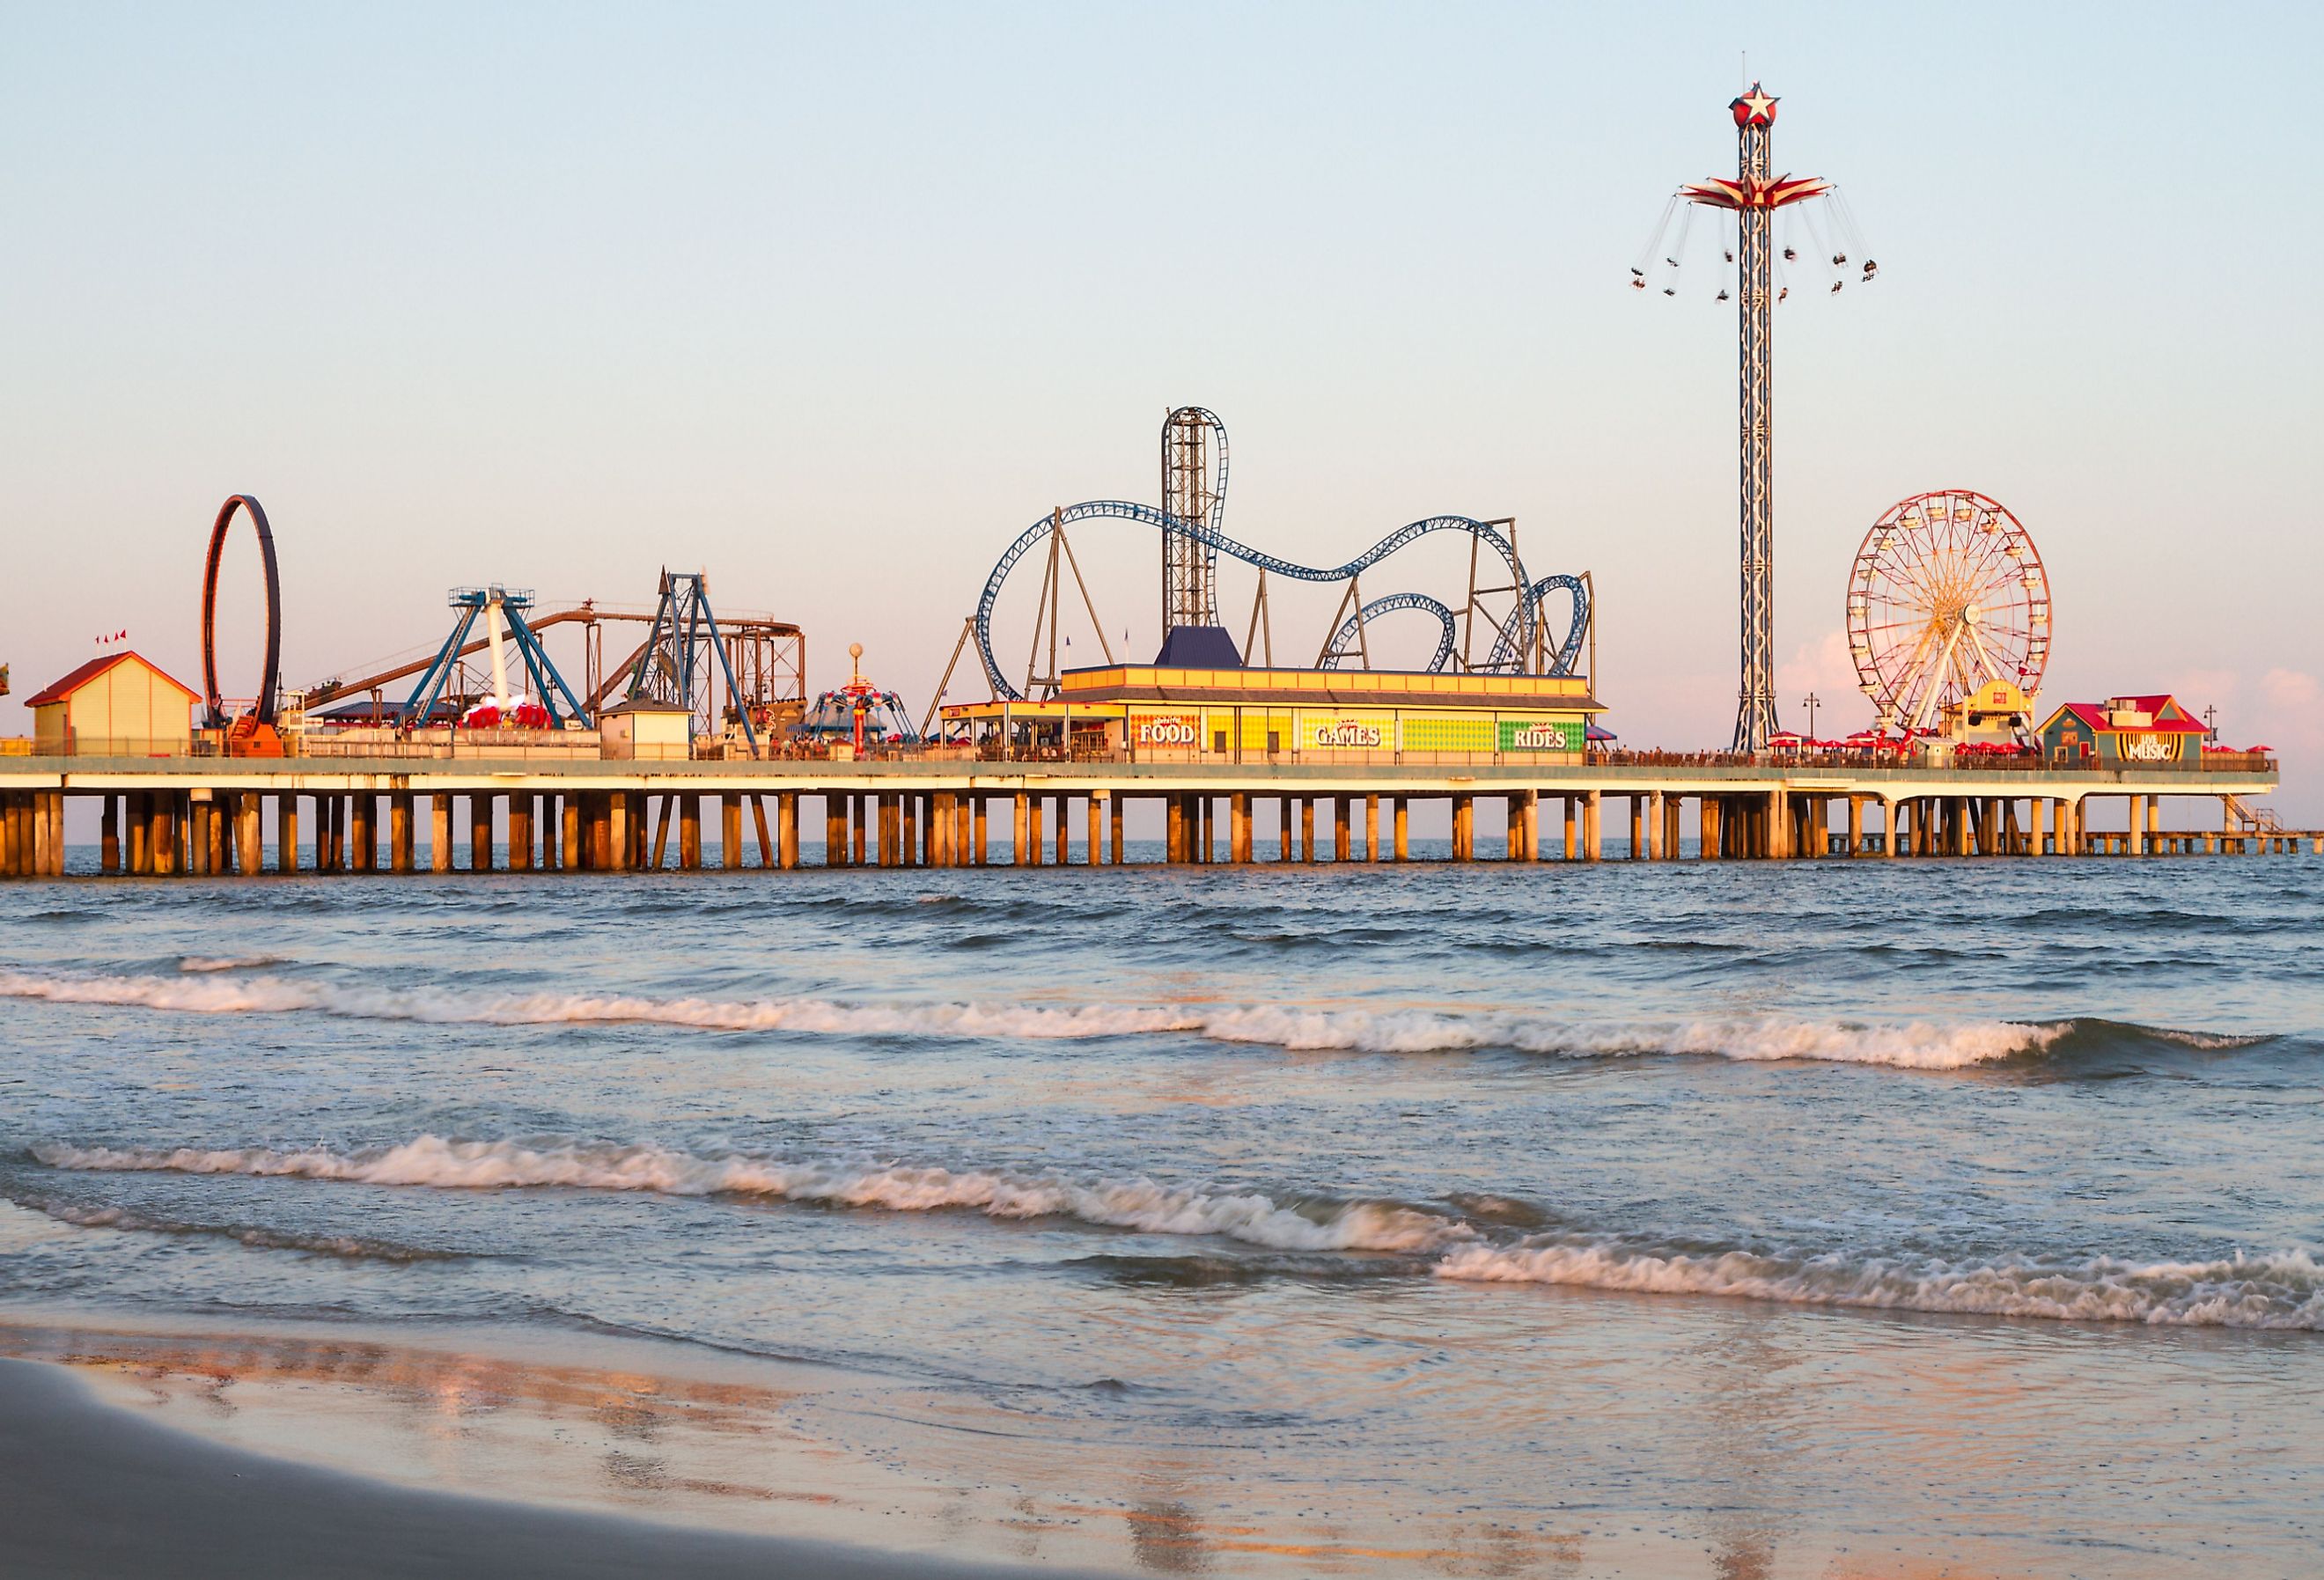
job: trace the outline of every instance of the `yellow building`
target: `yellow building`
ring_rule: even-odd
[[[34,751],[38,753],[131,756],[189,755],[192,737],[192,708],[199,695],[129,650],[89,661],[27,701],[34,715]]]
[[[1246,669],[1202,670],[1142,666],[1113,666],[1066,672],[1056,697],[1038,701],[959,704],[943,709],[947,737],[986,741],[1007,732],[1023,744],[1056,745],[1069,731],[1074,753],[1185,762],[1285,761],[1429,761],[1445,758],[1577,762],[1585,749],[1587,724],[1601,708],[1582,678]]]
[[[2021,688],[2006,679],[1987,679],[1978,688],[1944,709],[1941,734],[1959,744],[2010,744],[2029,741],[2034,733],[2034,700]]]

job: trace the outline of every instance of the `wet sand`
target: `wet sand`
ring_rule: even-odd
[[[0,1568],[11,1575],[204,1577],[240,1580],[254,1573],[330,1574],[342,1576],[530,1575],[613,1577],[683,1573],[692,1576],[828,1577],[832,1580],[997,1580],[1070,1571],[967,1565],[875,1553],[824,1543],[701,1530],[392,1486],[218,1446],[110,1407],[63,1368],[0,1358]]]

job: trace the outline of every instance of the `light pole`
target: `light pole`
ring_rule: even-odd
[[[1803,700],[1809,713],[1809,722],[1808,738],[1811,744],[1817,738],[1816,730],[1816,710],[1820,704],[1820,698],[1812,691]]]
[[[2218,738],[2216,724],[2216,706],[2207,706],[2203,715],[2207,726],[2206,738],[2208,744],[2216,744]]]

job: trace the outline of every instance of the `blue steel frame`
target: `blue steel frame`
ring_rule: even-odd
[[[699,573],[672,573],[662,571],[660,595],[651,631],[632,668],[627,698],[651,697],[694,709],[698,700],[694,695],[693,676],[700,644],[706,640],[726,680],[729,700],[742,697],[707,595],[705,577]],[[734,707],[754,755],[760,747],[747,706]],[[654,676],[665,682],[661,689],[650,683]]]
[[[523,619],[522,610],[530,606],[532,595],[495,587],[454,589],[447,597],[449,606],[463,611],[452,632],[396,716],[398,728],[408,728],[429,716],[449,679],[476,620],[498,596],[512,640],[516,645],[531,684],[531,693],[549,713],[553,724],[561,725],[567,717],[586,723],[587,712],[548,655],[538,636]],[[556,698],[562,697],[570,713],[559,715]]]

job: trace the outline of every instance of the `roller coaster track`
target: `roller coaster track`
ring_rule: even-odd
[[[1433,597],[1418,593],[1400,592],[1370,601],[1346,621],[1329,643],[1321,667],[1327,669],[1340,668],[1342,661],[1360,649],[1364,631],[1379,616],[1401,611],[1416,610],[1434,614],[1441,624],[1440,643],[1425,671],[1440,672],[1452,658],[1457,640],[1457,617],[1452,610]]]
[[[1442,673],[1451,661],[1457,638],[1457,614],[1446,605],[1425,594],[1400,592],[1372,600],[1344,623],[1327,647],[1323,667],[1333,670],[1360,647],[1363,630],[1380,615],[1414,609],[1435,615],[1442,626],[1439,646],[1425,672]],[[1562,574],[1547,577],[1533,584],[1527,604],[1536,623],[1542,619],[1541,603],[1554,592],[1563,590],[1571,595],[1572,615],[1567,633],[1544,672],[1553,676],[1569,676],[1574,673],[1587,630],[1589,613],[1587,591],[1579,577]]]
[[[1443,531],[1466,531],[1499,556],[1509,573],[1508,587],[1528,588],[1508,627],[1499,627],[1489,656],[1472,668],[1478,672],[1520,673],[1526,654],[1533,651],[1538,601],[1554,589],[1572,592],[1575,611],[1571,633],[1550,672],[1570,675],[1587,622],[1586,596],[1576,577],[1555,576],[1529,584],[1512,544],[1493,524],[1461,515],[1426,517],[1399,528],[1348,563],[1330,569],[1301,566],[1251,548],[1206,525],[1179,520],[1153,506],[1127,501],[1096,500],[1066,506],[1037,521],[1009,546],[993,568],[979,598],[973,626],[980,660],[996,699],[1025,700],[1002,673],[992,651],[991,621],[1002,587],[1018,563],[1056,528],[1091,520],[1124,520],[1179,534],[1274,576],[1314,583],[1346,582],[1421,538]],[[1397,609],[1434,607],[1451,632],[1453,614],[1434,600],[1405,593],[1364,605],[1366,621],[1377,605],[1391,604]],[[1449,633],[1430,669],[1440,670],[1452,657]],[[1334,638],[1334,652],[1351,633],[1352,624]]]

